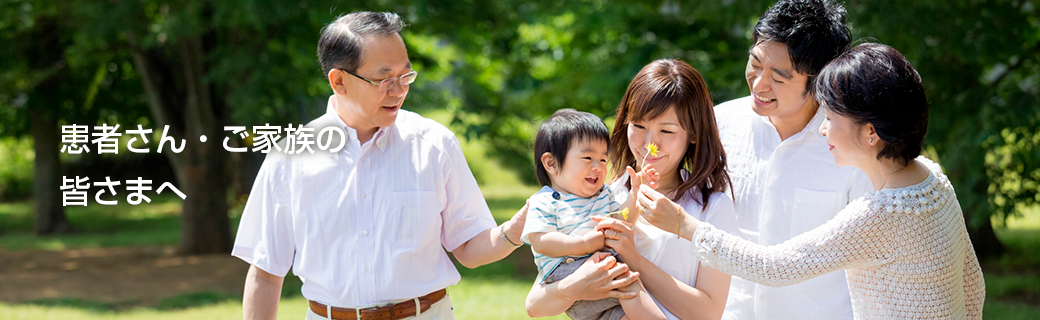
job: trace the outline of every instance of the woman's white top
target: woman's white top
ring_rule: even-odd
[[[677,239],[675,234],[661,230],[640,218],[636,224],[637,229],[636,246],[640,254],[674,278],[692,287],[696,286],[699,263],[699,259],[686,253],[690,251],[693,243],[685,239]],[[685,197],[677,203],[690,215],[701,221],[708,221],[717,228],[729,232],[737,232],[733,201],[728,194],[722,193],[715,193],[709,196],[708,207],[702,210],[702,206],[690,197]],[[627,174],[614,182],[611,187],[619,203],[624,203],[629,194],[629,190],[625,187],[625,182],[629,179]],[[669,319],[679,319],[665,308],[655,297],[653,300]],[[700,194],[699,189],[694,188],[687,193],[699,198]]]
[[[856,319],[981,319],[985,292],[985,286],[980,266],[967,233],[961,210],[952,186],[937,164],[923,157],[916,160],[926,165],[932,171],[925,180],[913,186],[869,192],[851,203],[834,218],[821,226],[781,244],[767,247],[753,243],[728,233],[708,223],[702,223],[693,235],[692,253],[706,265],[748,280],[770,286],[790,285],[837,270],[845,269]]]

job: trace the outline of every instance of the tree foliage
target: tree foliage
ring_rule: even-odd
[[[313,0],[144,1],[8,0],[0,3],[0,58],[0,135],[25,135],[29,106],[35,103],[67,122],[127,121],[172,124],[187,137],[205,130],[223,138],[221,126],[301,123],[321,115],[330,91],[314,56],[320,28],[342,14],[358,10],[399,12],[410,25],[402,34],[421,79],[412,86],[407,109],[446,108],[454,113],[453,127],[466,138],[487,139],[492,147],[491,156],[502,160],[533,183],[530,142],[537,124],[557,109],[568,107],[610,117],[631,77],[644,65],[659,58],[681,58],[702,71],[716,104],[748,94],[743,75],[752,26],[773,1],[760,0],[684,1],[581,0],[575,1],[374,0],[337,4]],[[854,38],[867,38],[893,46],[907,56],[922,75],[931,105],[931,125],[926,142],[929,155],[945,166],[972,227],[991,231],[988,217],[1014,215],[1016,205],[1035,205],[1040,199],[1040,109],[1037,104],[1040,85],[1040,9],[1033,0],[922,0],[916,1],[876,0],[846,3]],[[39,35],[57,32],[60,64],[33,64]],[[193,101],[207,103],[214,123],[201,126],[183,109]],[[64,70],[60,92],[46,95],[36,92],[37,85],[58,71]],[[184,72],[196,60],[199,73],[194,80]],[[209,95],[201,100],[187,89],[193,86]],[[154,79],[142,75],[142,68],[152,68]],[[228,184],[227,177],[215,177],[215,184]]]

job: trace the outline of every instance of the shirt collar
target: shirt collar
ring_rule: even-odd
[[[798,140],[807,135],[814,135],[819,138],[825,138],[820,134],[819,129],[825,118],[825,112],[822,107],[817,107],[816,112],[804,128],[789,138],[788,139]],[[773,125],[768,116],[757,116],[775,132],[776,128]]]
[[[331,95],[327,104],[326,115],[330,116],[335,119],[337,125],[345,130],[348,141],[352,139],[354,140],[358,140],[356,129],[349,126],[345,123],[336,111],[334,103],[335,95]],[[395,127],[396,124],[389,127],[380,127],[375,134],[373,138],[375,145],[382,151],[384,152],[389,140],[389,134],[387,134],[388,129]]]

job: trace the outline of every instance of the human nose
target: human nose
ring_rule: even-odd
[[[388,90],[387,89],[388,94],[395,97],[399,97],[404,95],[408,90],[408,86],[401,83],[398,78],[394,78],[390,84]]]
[[[771,78],[766,75],[765,76],[765,72],[759,72],[753,82],[752,89],[756,92],[766,92],[770,88],[771,82]]]
[[[819,127],[819,132],[822,136],[826,137],[827,135],[827,130],[829,122],[829,120],[825,119],[824,120],[821,124],[820,129]]]
[[[593,164],[592,169],[593,171],[598,173],[604,171],[606,167],[606,163],[604,163],[600,161],[597,161]]]

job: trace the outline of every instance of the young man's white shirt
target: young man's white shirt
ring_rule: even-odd
[[[442,125],[405,110],[400,110],[394,125],[381,129],[362,146],[355,130],[346,126],[336,113],[330,98],[326,114],[308,124],[317,134],[325,127],[345,128],[346,144],[339,153],[316,151],[291,156],[272,150],[264,161],[244,210],[232,254],[274,275],[284,276],[290,268],[303,280],[302,292],[305,298],[333,306],[357,308],[410,299],[456,284],[461,277],[446,253],[496,224],[469,168],[454,134]]]
[[[762,245],[778,244],[825,223],[849,203],[871,189],[869,179],[856,167],[837,167],[825,138],[818,131],[825,117],[822,109],[818,110],[806,127],[796,134],[782,141],[768,117],[757,115],[752,108],[752,97],[748,96],[718,105],[715,110],[720,135],[727,157],[728,171],[732,180],[738,235]],[[764,319],[852,319],[851,299],[843,271],[837,271],[795,285],[778,288],[755,284],[733,276],[723,319],[759,320]]]

